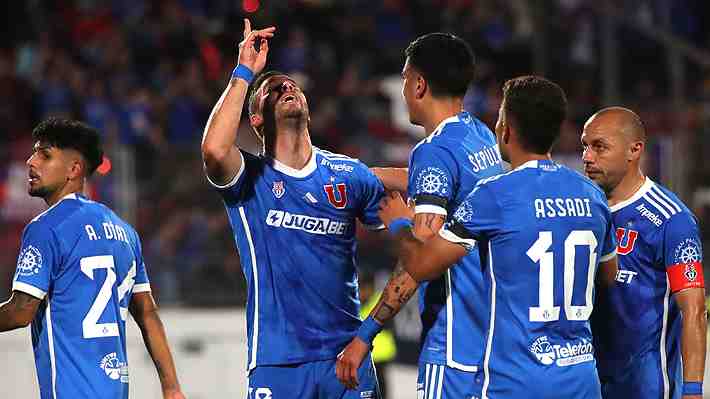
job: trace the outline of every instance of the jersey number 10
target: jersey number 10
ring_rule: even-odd
[[[94,280],[94,269],[106,269],[107,272],[106,277],[99,291],[82,323],[83,335],[84,338],[94,338],[115,336],[119,336],[119,332],[118,323],[97,323],[111,299],[116,278],[114,258],[112,255],[85,257],[80,260],[80,267],[82,272],[92,280]],[[136,269],[136,262],[134,261],[126,276],[117,289],[117,302],[119,303],[131,289],[135,283]],[[119,306],[121,320],[124,321],[127,315],[128,309]]]
[[[592,231],[584,230],[574,230],[568,235],[564,242],[564,309],[567,320],[589,320],[593,307],[593,288],[597,257],[596,250],[598,243]],[[554,306],[554,252],[548,252],[553,242],[551,231],[540,231],[537,239],[527,252],[528,257],[540,265],[539,278],[539,306],[529,307],[529,320],[533,322],[547,322],[560,320],[560,306]],[[575,268],[576,246],[589,246],[589,258],[585,288],[585,306],[572,306],[572,300],[575,277]]]

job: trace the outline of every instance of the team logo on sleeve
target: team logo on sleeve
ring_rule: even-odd
[[[278,199],[282,198],[285,193],[284,181],[274,181],[273,184],[272,191],[275,197]]]
[[[30,276],[39,273],[42,266],[42,255],[40,251],[36,247],[29,245],[23,249],[20,254],[17,265],[17,275],[22,276]]]
[[[116,352],[112,352],[103,357],[100,363],[100,367],[111,380],[117,380],[120,378],[121,382],[126,383],[129,381],[129,375],[128,370],[127,363],[120,360],[117,355]]]
[[[345,183],[338,183],[334,185],[332,184],[328,184],[323,186],[328,198],[328,200],[335,208],[340,209],[344,209],[347,205],[347,187]]]
[[[676,248],[674,254],[675,264],[681,264],[690,265],[696,262],[701,262],[702,255],[701,248],[699,244],[694,238],[689,238],[682,241]]]
[[[471,205],[468,201],[464,201],[456,210],[453,216],[454,219],[462,223],[468,222],[472,219],[473,213],[473,209]]]
[[[448,178],[444,171],[435,167],[428,167],[419,172],[416,181],[417,192],[429,194],[448,195]]]

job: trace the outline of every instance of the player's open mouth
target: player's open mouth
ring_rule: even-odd
[[[284,103],[292,102],[296,101],[296,97],[294,95],[288,94],[283,97],[281,101]]]
[[[29,183],[31,183],[35,182],[39,180],[39,176],[36,173],[30,172],[28,178]]]

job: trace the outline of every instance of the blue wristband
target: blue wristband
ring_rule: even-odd
[[[249,85],[253,79],[254,75],[252,71],[247,67],[242,64],[240,64],[236,67],[235,67],[232,73],[232,78],[239,78],[245,80]]]
[[[413,224],[411,220],[406,218],[401,217],[403,218],[397,218],[392,221],[388,227],[389,231],[391,235],[396,236],[400,231],[402,229],[406,227],[412,228]]]
[[[702,395],[703,393],[702,384],[703,386],[702,382],[685,382],[684,380],[682,394],[685,395]]]
[[[368,316],[362,323],[360,327],[357,332],[356,336],[366,343],[371,346],[373,341],[375,337],[382,329],[382,325],[376,322],[372,316]]]

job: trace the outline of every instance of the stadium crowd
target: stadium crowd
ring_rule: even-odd
[[[8,2],[4,15],[10,31],[0,39],[0,91],[4,100],[0,106],[0,289],[8,293],[23,225],[45,207],[41,199],[27,197],[25,161],[31,149],[30,128],[49,115],[82,119],[102,132],[113,169],[93,179],[92,194],[120,211],[131,194],[133,222],[140,234],[156,295],[163,304],[223,305],[244,304],[243,280],[225,212],[204,178],[199,150],[205,120],[236,62],[236,45],[242,33],[242,2],[222,0],[111,1],[80,0],[47,2]],[[404,46],[421,33],[441,30],[457,33],[471,44],[477,55],[477,78],[466,97],[465,107],[493,127],[500,103],[501,83],[507,78],[535,70],[538,57],[544,65],[544,75],[559,82],[569,95],[570,111],[555,157],[577,167],[581,165],[579,135],[585,118],[602,105],[601,20],[609,16],[586,0],[559,0],[536,3],[522,0],[388,0],[378,1],[286,0],[261,2],[261,9],[249,17],[256,26],[275,24],[280,34],[271,46],[270,69],[278,69],[298,78],[311,100],[311,133],[315,145],[359,158],[370,165],[406,165],[410,149],[422,136],[408,125],[399,90]],[[673,111],[664,47],[633,29],[634,24],[660,26],[663,6],[672,8],[665,26],[679,39],[702,48],[710,48],[710,35],[704,27],[710,16],[710,7],[701,1],[625,1],[615,12],[630,19],[614,33],[623,58],[619,65],[619,84],[623,103],[639,113],[653,139],[649,170],[652,177],[672,187],[673,182],[660,180],[676,160],[667,157],[676,141],[685,142],[688,186],[684,198],[701,220],[702,236],[710,239],[710,165],[703,160],[710,149],[710,73],[688,63],[685,107]],[[393,258],[376,236],[364,234],[361,241],[361,266],[370,271],[391,268]]]

